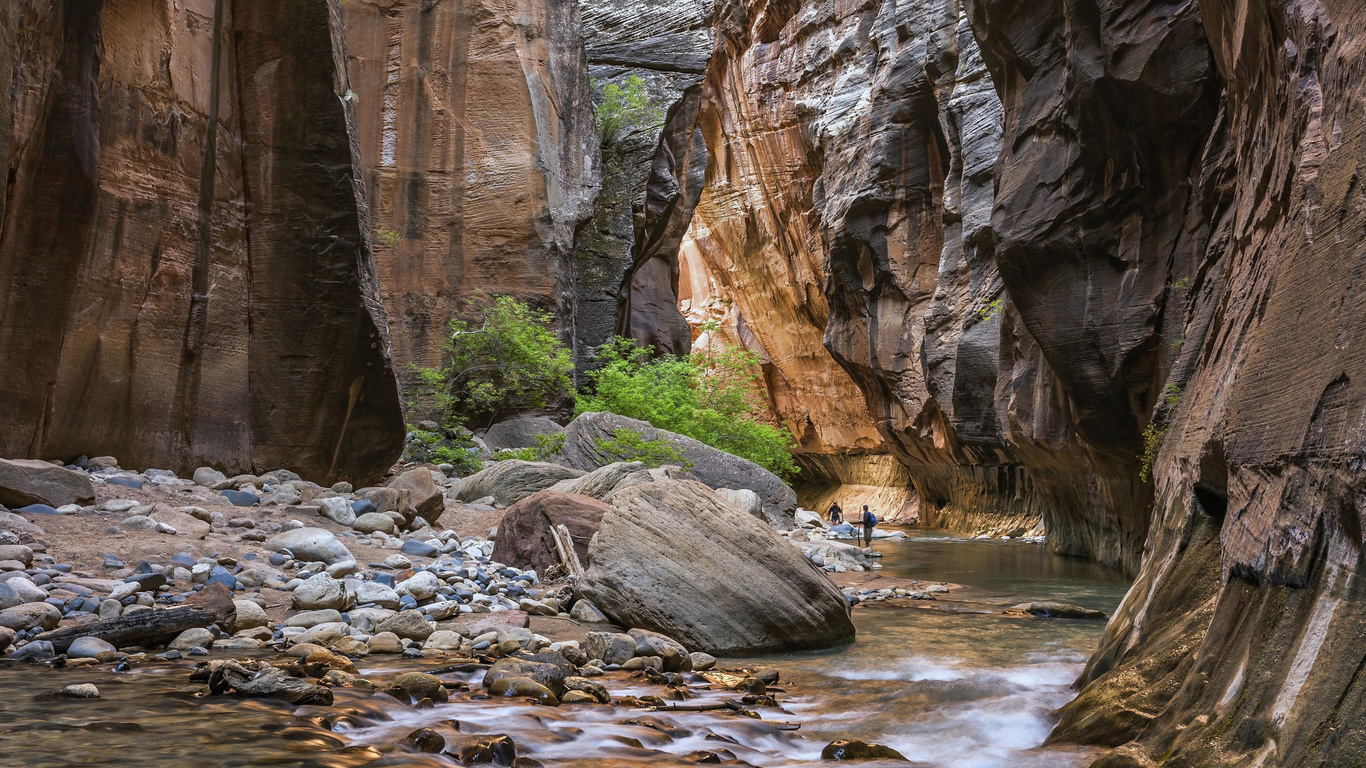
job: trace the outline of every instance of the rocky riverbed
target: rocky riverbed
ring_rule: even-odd
[[[651,739],[624,734],[644,727],[656,738],[697,740],[683,762],[743,762],[747,752],[724,733],[742,727],[752,740],[795,738],[776,669],[717,669],[717,654],[827,647],[854,639],[849,610],[867,604],[1037,616],[1067,614],[976,604],[955,585],[880,575],[876,552],[838,541],[841,533],[800,509],[788,530],[770,529],[753,491],[715,492],[680,471],[614,463],[589,472],[527,462],[504,462],[468,479],[447,477],[445,466],[397,466],[385,486],[355,489],[343,483],[325,489],[285,471],[229,478],[207,467],[187,479],[159,470],[129,471],[107,456],[69,466],[0,460],[0,490],[16,511],[0,511],[0,662],[52,668],[51,683],[36,695],[52,702],[101,699],[112,686],[125,697],[129,679],[147,679],[152,689],[300,707],[293,715],[330,734],[368,722],[365,744],[338,747],[352,756],[443,754],[446,761],[536,765],[487,732],[448,726],[404,729],[402,712],[458,703],[474,720],[515,705],[604,707],[611,722],[634,721],[595,757],[649,760]],[[832,754],[895,757],[894,753],[854,743],[832,747]],[[741,575],[741,593],[716,575]],[[326,713],[342,700],[351,714]],[[882,533],[882,540],[905,539],[900,531]],[[692,723],[659,720],[660,712]]]

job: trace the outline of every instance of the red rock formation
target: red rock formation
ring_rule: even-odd
[[[599,157],[576,2],[565,0],[477,0],[437,3],[402,0],[351,0],[345,4],[346,29],[366,188],[373,210],[375,251],[399,369],[437,364],[448,321],[471,310],[466,304],[474,292],[510,295],[555,312],[567,342],[574,328],[574,234],[590,215],[597,191]]]
[[[1366,159],[1361,126],[1366,104],[1360,43],[1366,38],[1366,15],[1355,3],[1203,1],[1199,8],[1221,94],[1218,119],[1199,141],[1201,215],[1192,219],[1209,233],[1168,305],[1181,349],[1167,384],[1171,396],[1156,413],[1155,509],[1143,569],[1091,662],[1080,698],[1068,707],[1055,738],[1121,746],[1097,765],[1350,765],[1366,748],[1366,733],[1356,726],[1366,714],[1360,644],[1366,613],[1361,584],[1363,475],[1361,469],[1366,293],[1358,277],[1366,260],[1366,211],[1358,184]],[[1148,38],[1175,58],[1150,74],[1169,87],[1193,76],[1188,56],[1196,40],[1161,33]],[[1096,92],[1075,107],[1077,114],[1114,108],[1116,94]],[[1189,147],[1196,137],[1169,136],[1168,152]],[[1128,49],[1132,34],[1101,41]]]
[[[209,463],[230,472],[287,467],[314,479],[374,479],[398,456],[403,428],[378,289],[365,236],[366,208],[356,189],[347,83],[335,2],[308,0],[283,9],[265,0],[210,3],[201,8],[120,1],[23,0],[5,4],[14,46],[0,46],[0,75],[13,100],[0,115],[10,181],[0,231],[0,360],[0,454],[47,458],[110,453],[129,466],[186,469]]]

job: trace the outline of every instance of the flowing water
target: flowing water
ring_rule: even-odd
[[[507,733],[521,752],[548,766],[685,766],[688,754],[702,749],[757,766],[818,765],[821,746],[838,737],[888,744],[918,763],[949,768],[1084,766],[1093,754],[1075,749],[1039,748],[1053,723],[1051,712],[1071,698],[1070,686],[1099,638],[1104,622],[1015,618],[982,613],[982,606],[1007,606],[1029,600],[1055,600],[1111,612],[1121,599],[1126,583],[1115,573],[1087,563],[1050,556],[1038,544],[968,540],[913,531],[913,540],[877,543],[887,576],[966,585],[933,606],[876,604],[855,609],[858,642],[835,651],[722,661],[724,666],[771,666],[780,669],[788,686],[780,686],[782,711],[762,707],[763,721],[712,712],[650,713],[615,706],[541,707],[454,695],[450,703],[420,710],[386,696],[338,688],[333,708],[296,708],[280,702],[201,696],[188,678],[190,663],[144,665],[127,674],[94,669],[45,670],[0,662],[0,767],[171,766],[450,766],[450,758],[420,754],[399,745],[404,735],[419,727],[433,727],[453,742],[462,734]],[[76,701],[51,697],[54,688],[89,681],[102,689],[99,701]],[[615,673],[601,679],[616,695],[659,691]],[[388,670],[363,662],[364,672],[381,677],[398,669],[435,668],[436,663],[393,661]],[[726,691],[698,691],[689,705],[735,697]],[[967,599],[977,610],[941,610]],[[445,676],[478,684],[478,673]]]

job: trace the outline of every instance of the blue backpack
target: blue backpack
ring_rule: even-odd
[[[868,526],[875,525],[878,521],[874,514],[870,511],[863,511],[862,521],[863,525]]]

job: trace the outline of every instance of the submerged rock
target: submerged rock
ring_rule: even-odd
[[[902,754],[891,748],[877,744],[871,744],[857,740],[842,740],[831,741],[822,751],[820,759],[837,761],[850,760],[893,760],[910,762]]]

